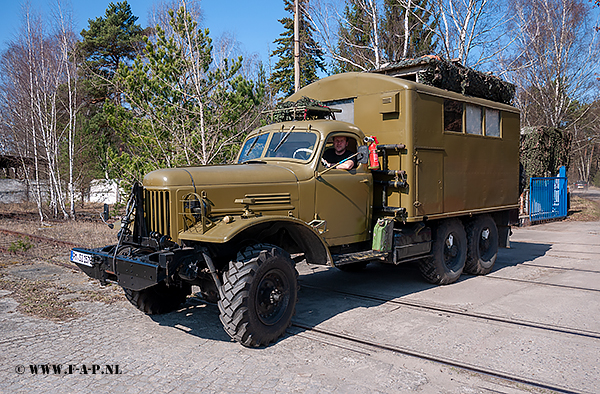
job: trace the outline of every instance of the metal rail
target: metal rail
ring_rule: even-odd
[[[358,298],[404,306],[436,312],[440,312],[489,321],[493,321],[523,327],[527,327],[547,331],[595,339],[600,339],[600,332],[585,330],[562,326],[553,325],[551,324],[504,317],[481,313],[471,312],[450,308],[446,306],[431,304],[425,304],[413,301],[390,299],[386,297],[374,295],[356,293],[340,290],[309,285],[303,283],[301,288],[308,288]]]
[[[71,242],[59,240],[42,236],[38,236],[19,232],[3,229],[0,229],[0,233],[22,237],[28,237],[29,239],[33,239],[41,241],[47,243],[51,243],[64,245],[70,247],[84,247],[82,246]]]
[[[407,355],[472,372],[478,373],[509,381],[527,385],[529,386],[566,394],[587,394],[586,392],[571,388],[559,386],[549,383],[543,382],[490,368],[475,365],[444,357],[431,354],[408,348],[376,342],[321,328],[316,327],[295,321],[291,326],[302,330],[314,332],[326,336],[344,340],[354,343],[388,351],[399,354]]]

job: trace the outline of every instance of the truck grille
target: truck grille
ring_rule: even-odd
[[[170,214],[169,205],[170,197],[168,191],[154,190],[145,190],[145,205],[144,209],[147,227],[150,232],[154,231],[164,235],[170,235]]]

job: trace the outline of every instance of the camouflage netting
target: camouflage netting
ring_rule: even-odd
[[[334,118],[332,110],[320,101],[303,96],[297,101],[286,101],[279,103],[273,111],[269,111],[272,122],[276,123],[280,122],[296,120],[308,120],[330,118]]]
[[[528,185],[530,177],[540,177],[553,176],[557,174],[560,166],[569,166],[569,154],[571,142],[571,134],[559,129],[545,126],[543,127],[534,127],[524,128],[520,140],[520,161],[524,169],[526,180],[526,185]]]
[[[393,74],[399,71],[417,68],[417,81],[428,85],[463,94],[486,99],[507,104],[511,104],[515,94],[515,86],[490,74],[480,72],[440,58],[436,56],[425,56],[415,59],[403,59],[396,62],[374,72],[386,74]]]

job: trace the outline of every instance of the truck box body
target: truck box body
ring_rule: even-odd
[[[354,123],[367,135],[375,135],[380,144],[404,144],[406,149],[388,154],[387,164],[388,170],[405,171],[408,188],[386,188],[387,206],[406,208],[408,222],[518,208],[519,144],[519,111],[512,106],[488,100],[471,97],[402,79],[380,74],[362,73],[346,73],[325,78],[302,89],[288,99],[295,100],[305,96],[322,101],[326,105],[343,110],[336,118]],[[382,204],[382,188],[374,191],[374,205]],[[459,132],[457,127],[450,124],[451,118],[460,118],[462,125]],[[382,180],[393,180],[389,175],[377,175]],[[454,104],[454,112],[445,110],[445,106],[451,109]],[[444,130],[450,127],[457,131]]]

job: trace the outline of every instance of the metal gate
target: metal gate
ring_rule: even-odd
[[[567,215],[567,179],[563,171],[560,172],[563,176],[540,178],[530,178],[529,199],[529,216],[531,222],[536,221],[566,217]]]

